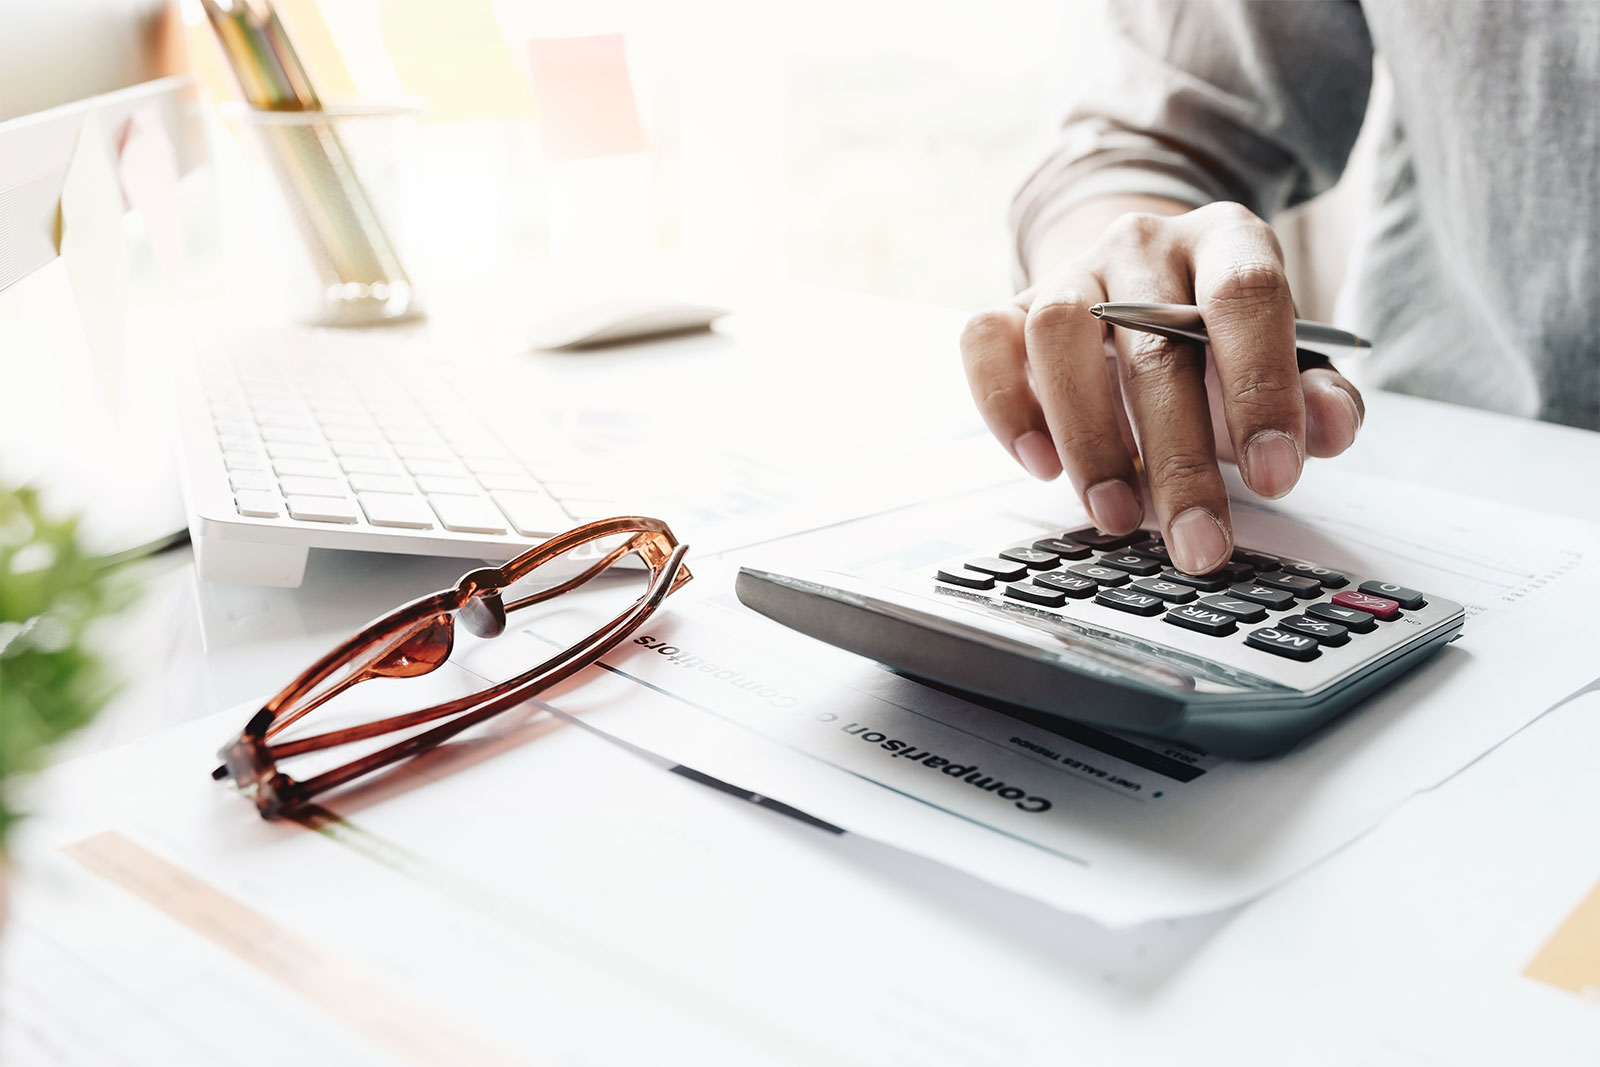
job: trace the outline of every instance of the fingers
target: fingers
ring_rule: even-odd
[[[1301,384],[1305,400],[1307,429],[1306,450],[1308,455],[1323,458],[1339,455],[1353,443],[1364,419],[1364,404],[1358,390],[1332,367],[1310,369],[1301,373]]]
[[[1237,204],[1214,204],[1186,215],[1179,231],[1191,242],[1195,299],[1204,318],[1221,389],[1225,420],[1244,482],[1260,496],[1275,498],[1289,492],[1300,476],[1306,450],[1306,409],[1296,357],[1294,310],[1280,250],[1269,226]]]
[[[1095,525],[1105,532],[1121,534],[1135,530],[1144,516],[1133,457],[1123,440],[1111,379],[1106,366],[1103,328],[1087,308],[1107,298],[1099,279],[1085,270],[1069,272],[1034,296],[1028,311],[1024,331],[1027,360],[1036,396],[1067,472]]]
[[[1136,330],[1113,329],[1122,395],[1137,437],[1154,508],[1175,563],[1183,571],[1204,574],[1219,568],[1232,552],[1227,491],[1219,470],[1205,384],[1206,363],[1204,351],[1198,344],[1174,341]],[[1162,303],[1187,303],[1188,275],[1185,249],[1170,238],[1169,227],[1152,227],[1133,216],[1107,232],[1102,272],[1108,288],[1120,300]]]
[[[1024,338],[1025,311],[1015,304],[975,314],[968,322],[960,338],[960,349],[971,394],[990,432],[1010,451],[1013,457],[1033,476],[1048,482],[1063,470],[1043,413],[1027,378]]]

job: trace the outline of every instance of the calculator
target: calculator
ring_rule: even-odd
[[[1266,551],[1239,550],[1215,573],[1194,576],[1177,570],[1160,535],[1147,529],[1121,536],[1087,528],[981,548],[933,568],[915,581],[884,582],[836,572],[789,573],[744,566],[735,581],[741,602],[788,627],[1031,720],[1054,717],[1179,741],[1224,756],[1258,758],[1280,753],[1408,670],[1458,635],[1465,616],[1462,605],[1394,581],[1397,575],[1361,575]]]

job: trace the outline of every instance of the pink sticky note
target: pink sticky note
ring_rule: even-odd
[[[630,78],[622,34],[531,39],[529,43],[534,96],[546,157],[555,162],[646,151],[647,145]]]
[[[162,270],[172,279],[181,275],[184,261],[184,247],[179,186],[179,171],[173,146],[158,107],[147,103],[129,118],[122,133],[117,162],[118,177],[129,206],[142,214],[151,251]]]

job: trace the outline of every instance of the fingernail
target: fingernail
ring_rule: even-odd
[[[1037,430],[1031,430],[1017,437],[1013,444],[1013,450],[1022,466],[1033,476],[1043,481],[1050,481],[1059,475],[1062,469],[1058,455],[1052,442],[1047,435]]]
[[[1207,574],[1221,566],[1229,553],[1229,540],[1220,523],[1212,514],[1203,508],[1195,507],[1185,511],[1172,522],[1170,530],[1171,548],[1174,562],[1180,571],[1191,574]]]
[[[1142,503],[1126,481],[1112,479],[1097,484],[1089,489],[1085,495],[1090,516],[1097,528],[1106,533],[1121,534],[1129,532],[1137,526],[1143,515]]]
[[[1288,435],[1280,431],[1263,431],[1250,440],[1245,451],[1245,473],[1251,489],[1259,495],[1269,498],[1276,498],[1288,492],[1298,479],[1302,462],[1299,448]]]

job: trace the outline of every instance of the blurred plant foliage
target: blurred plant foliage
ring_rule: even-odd
[[[79,538],[76,519],[54,519],[42,513],[36,491],[0,487],[0,853],[19,816],[16,793],[20,776],[41,767],[52,744],[92,721],[117,689],[108,666],[88,637],[92,623],[125,607],[132,598],[132,584],[88,551]]]

